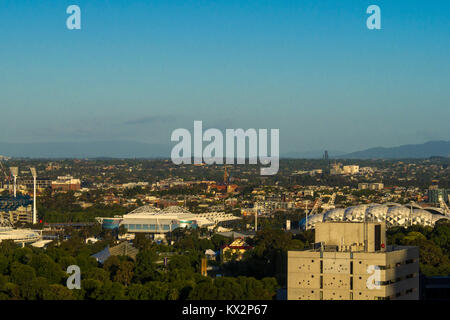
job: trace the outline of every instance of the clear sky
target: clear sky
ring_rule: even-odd
[[[193,120],[203,120],[205,126],[220,128],[280,128],[281,153],[326,149],[351,151],[378,146],[391,146],[435,140],[450,140],[450,0],[407,0],[383,1],[339,0],[327,1],[309,0],[209,1],[135,0],[52,0],[0,0],[0,142],[24,142],[125,140],[169,144],[172,130],[183,127],[193,130]],[[81,7],[81,30],[68,30],[66,7],[75,3]],[[381,8],[381,30],[368,30],[366,8],[374,3]]]

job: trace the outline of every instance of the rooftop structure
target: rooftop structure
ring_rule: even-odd
[[[380,222],[386,223],[387,227],[396,226],[422,225],[427,226],[433,226],[438,221],[442,219],[450,220],[450,218],[440,213],[439,209],[433,208],[423,208],[417,205],[407,206],[393,203],[387,204],[367,204],[354,206],[346,208],[337,208],[309,216],[301,221],[301,226],[305,227],[307,219],[307,228],[314,228],[315,224],[319,222],[334,221],[359,222],[367,221]]]
[[[288,251],[288,300],[389,300],[394,299],[417,300],[419,296],[419,247],[405,246],[386,246],[385,225],[380,223],[325,222],[316,224],[315,243],[313,249],[301,251]]]
[[[35,242],[41,239],[41,236],[39,232],[28,229],[14,229],[11,223],[7,220],[0,217],[0,243],[4,240],[11,240],[17,243],[26,244]]]
[[[236,238],[231,244],[223,246],[221,250],[222,259],[225,261],[229,260],[234,256],[236,260],[241,260],[243,256],[246,251],[252,249],[253,247],[248,245],[243,238]]]
[[[127,256],[133,259],[136,259],[136,255],[140,251],[131,245],[126,241],[125,241],[123,242],[122,242],[118,245],[113,247],[109,247],[109,245],[106,247],[101,251],[93,255],[92,255],[98,262],[102,264],[111,256]]]
[[[145,205],[134,210],[122,217],[106,218],[97,218],[98,221],[102,223],[104,228],[108,229],[112,229],[116,228],[120,225],[124,225],[128,232],[148,233],[157,234],[164,234],[172,231],[178,228],[212,227],[221,222],[240,219],[241,218],[222,212],[210,212],[198,214],[191,213],[190,211],[182,207],[176,206],[170,206],[162,210],[153,206]]]

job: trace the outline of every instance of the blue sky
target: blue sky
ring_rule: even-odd
[[[264,1],[175,1],[167,0],[125,1],[121,0],[49,1],[0,0],[0,142],[24,142],[125,140],[169,144],[172,130],[183,127],[193,130],[193,120],[203,120],[205,127],[228,128],[280,128],[281,153],[326,149],[348,151],[377,146],[392,146],[438,139],[450,140],[450,18],[450,0],[351,1],[284,0]],[[66,7],[75,3],[81,7],[82,30],[66,29]],[[366,8],[373,3],[381,7],[382,30],[368,30]]]

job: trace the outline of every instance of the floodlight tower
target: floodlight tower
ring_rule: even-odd
[[[13,175],[14,181],[14,198],[16,198],[16,185],[18,173],[18,167],[10,167],[11,174]]]
[[[34,192],[33,197],[33,224],[36,224],[37,222],[37,217],[36,198],[36,192],[37,176],[37,172],[35,168],[33,166],[30,170],[32,174],[33,178],[33,188]]]
[[[309,200],[306,200],[305,203],[305,231],[307,230],[308,226],[308,206]]]

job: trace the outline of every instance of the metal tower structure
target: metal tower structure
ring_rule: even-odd
[[[33,166],[30,170],[32,174],[33,178],[33,220],[33,224],[36,224],[37,222],[37,217],[36,198],[36,192],[37,176],[37,172],[35,168]]]
[[[16,198],[17,192],[17,178],[19,171],[18,167],[10,167],[11,174],[13,175],[14,181],[14,188],[13,186],[14,194],[14,198]]]

